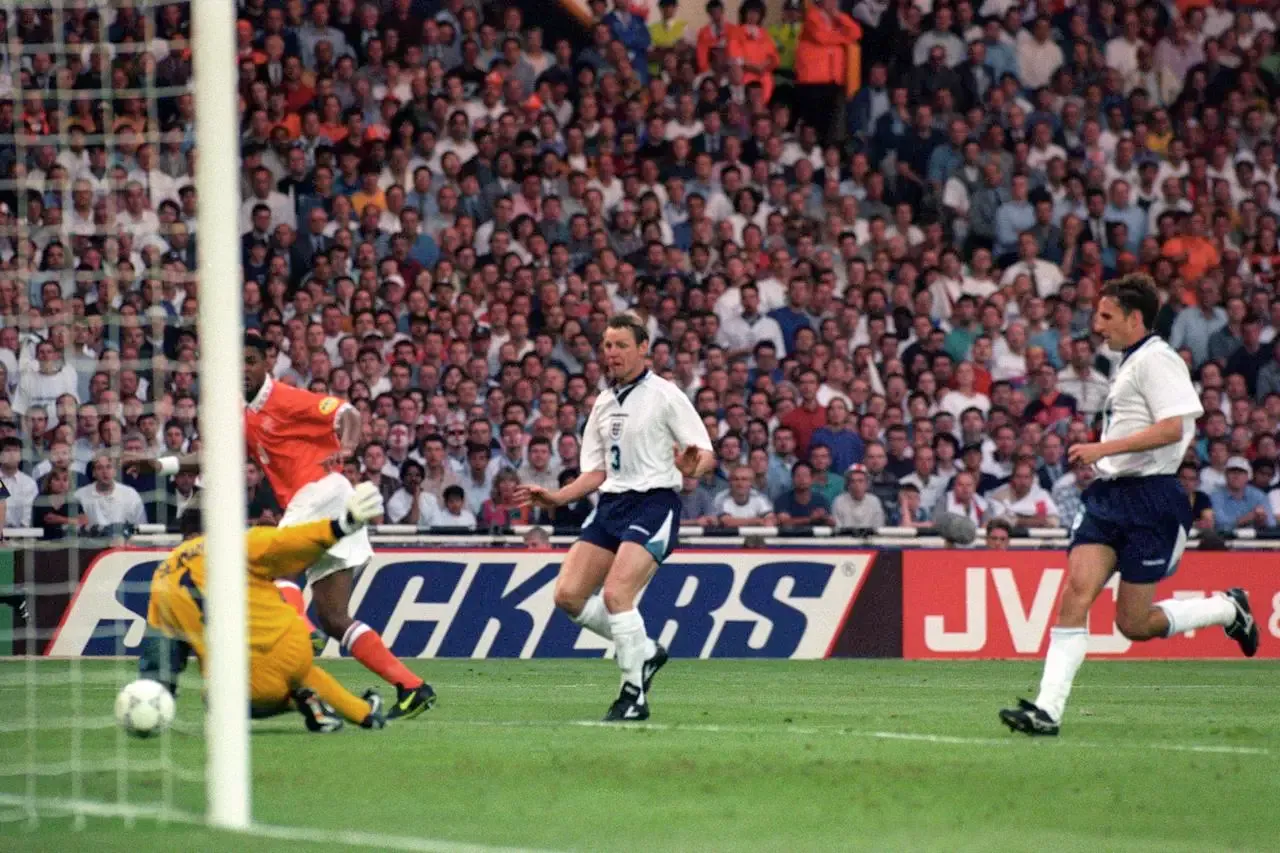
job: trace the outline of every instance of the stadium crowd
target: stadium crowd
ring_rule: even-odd
[[[427,527],[579,526],[592,507],[585,501],[536,518],[512,500],[521,481],[552,487],[575,476],[582,429],[604,377],[595,350],[610,315],[632,310],[649,328],[653,370],[687,391],[716,441],[718,469],[683,489],[686,522],[720,526],[829,524],[847,528],[927,525],[939,510],[1024,527],[1069,525],[1092,470],[1067,465],[1065,447],[1097,434],[1114,363],[1089,326],[1100,285],[1130,272],[1151,275],[1165,300],[1157,328],[1187,359],[1207,412],[1181,475],[1201,528],[1274,526],[1280,405],[1280,259],[1277,148],[1280,75],[1272,2],[1068,2],[860,0],[845,12],[835,0],[786,1],[779,14],[748,0],[732,16],[711,0],[706,28],[685,29],[675,0],[660,0],[654,24],[625,2],[590,2],[594,22],[581,45],[549,40],[515,5],[471,0],[241,0],[237,30],[241,114],[243,300],[246,325],[271,341],[275,379],[352,401],[364,417],[365,442],[344,473],[379,485],[390,521]],[[0,478],[9,492],[5,525],[42,527],[47,535],[171,520],[199,491],[191,474],[164,481],[119,462],[121,453],[198,450],[197,293],[227,282],[200,281],[189,7],[173,2],[149,10],[59,4],[59,11],[0,11],[0,392]],[[250,466],[250,517],[270,524],[281,513],[260,471]],[[845,97],[849,56],[860,62],[861,88]]]

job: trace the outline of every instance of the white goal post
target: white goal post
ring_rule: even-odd
[[[198,255],[200,285],[199,316],[203,508],[206,533],[207,589],[208,709],[206,723],[208,821],[217,827],[246,829],[251,821],[246,624],[244,434],[242,414],[242,314],[239,234],[239,149],[234,31],[237,13],[233,0],[202,0],[192,3],[196,120],[198,147],[196,180],[201,228]]]

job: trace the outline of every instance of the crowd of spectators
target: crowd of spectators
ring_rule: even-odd
[[[1202,528],[1271,527],[1280,504],[1276,466],[1280,389],[1280,204],[1276,155],[1280,82],[1273,2],[1017,2],[1013,0],[789,1],[778,14],[751,0],[731,14],[711,0],[706,28],[686,31],[673,0],[660,1],[653,24],[625,2],[594,1],[584,43],[548,39],[518,6],[473,0],[240,0],[237,33],[241,145],[243,300],[246,325],[270,340],[274,379],[350,400],[364,416],[364,444],[343,470],[382,489],[390,521],[437,528],[582,523],[589,501],[535,516],[512,501],[519,482],[553,487],[575,475],[584,420],[606,379],[594,353],[609,315],[632,310],[650,330],[653,370],[686,390],[714,437],[719,465],[705,480],[684,482],[685,521],[720,526],[829,524],[847,528],[927,525],[938,511],[1023,526],[1069,525],[1093,471],[1066,463],[1067,446],[1097,436],[1114,359],[1089,327],[1100,285],[1116,276],[1146,272],[1163,295],[1158,330],[1186,357],[1207,411],[1181,476]],[[144,9],[127,4],[0,10],[0,405],[0,478],[8,490],[6,526],[42,526],[48,534],[170,520],[199,490],[190,476],[161,481],[119,462],[120,454],[198,450],[197,294],[229,283],[200,280],[189,5],[177,2]],[[861,47],[861,88],[824,119],[813,112],[843,81],[846,46]],[[259,471],[250,467],[250,516],[269,524],[282,512]]]

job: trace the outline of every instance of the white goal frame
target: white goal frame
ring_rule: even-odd
[[[201,0],[191,3],[197,139],[196,181],[200,227],[198,249],[201,404],[199,418],[202,443],[203,515],[206,529],[208,689],[206,726],[208,823],[218,828],[249,829],[251,813],[246,596],[244,441],[242,409],[243,322],[239,235],[239,150],[234,33],[237,15],[233,0]]]

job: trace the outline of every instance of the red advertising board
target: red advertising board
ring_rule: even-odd
[[[980,658],[1038,658],[1044,655],[1066,575],[1067,556],[1065,551],[907,551],[903,553],[903,654],[913,659]],[[1157,598],[1197,598],[1235,585],[1247,589],[1262,636],[1259,657],[1280,658],[1280,552],[1187,552],[1176,574],[1157,585]],[[1185,659],[1239,657],[1239,647],[1216,627],[1146,642],[1131,642],[1114,625],[1117,577],[1113,577],[1089,614],[1089,654],[1104,657]]]

